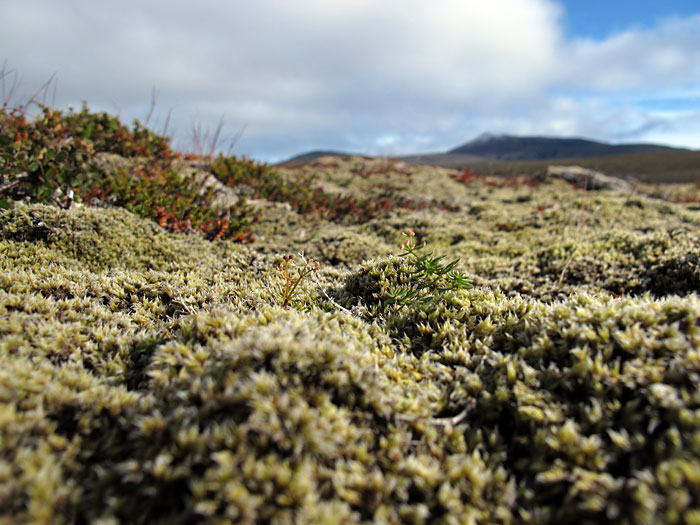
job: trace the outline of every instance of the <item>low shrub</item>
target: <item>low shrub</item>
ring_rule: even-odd
[[[92,113],[84,106],[80,112],[65,113],[40,104],[40,113],[32,119],[24,109],[3,107],[0,111],[0,207],[7,209],[16,201],[57,204],[69,208],[74,197],[77,201],[122,207],[143,217],[147,217],[172,232],[200,232],[210,239],[226,238],[241,242],[254,242],[254,235],[248,226],[256,221],[255,215],[242,198],[222,216],[210,208],[212,192],[202,192],[190,181],[173,171],[172,161],[175,156],[168,145],[168,139],[151,132],[136,120],[132,131],[121,123],[118,118],[104,113]],[[111,153],[134,159],[127,167],[105,171],[99,167],[95,157],[99,153]]]

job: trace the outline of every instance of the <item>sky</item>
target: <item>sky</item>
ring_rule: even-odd
[[[649,142],[700,149],[700,2],[675,0],[494,0],[202,0],[195,2],[140,0],[105,2],[90,0],[0,0],[0,64],[4,64],[0,95],[14,104],[25,101],[51,80],[41,97],[56,108],[80,107],[84,100],[90,109],[118,115],[126,124],[138,119],[157,132],[167,132],[177,150],[193,151],[193,133],[197,129],[207,150],[218,126],[223,124],[217,150],[273,163],[310,150],[336,150],[383,156],[446,151],[485,133],[589,138],[616,143]]]

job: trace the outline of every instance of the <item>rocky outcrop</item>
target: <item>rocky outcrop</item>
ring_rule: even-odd
[[[611,190],[627,192],[632,192],[633,188],[630,183],[618,177],[613,177],[597,171],[577,166],[565,166],[553,165],[548,167],[547,176],[550,177],[560,178],[578,187],[591,190],[602,190],[606,189]]]

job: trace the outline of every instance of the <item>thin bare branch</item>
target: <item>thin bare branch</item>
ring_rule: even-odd
[[[54,72],[45,83],[41,86],[30,96],[26,102],[18,107],[18,108],[22,113],[26,113],[28,108],[33,104],[37,103],[38,98],[43,92],[43,99],[45,103],[46,93],[57,74]]]
[[[211,158],[215,153],[220,140],[222,131],[226,120],[222,117],[219,121],[217,126],[213,134],[210,134],[209,130],[203,128],[201,123],[193,123],[192,128],[192,142],[195,154],[207,158]]]
[[[469,416],[470,414],[476,406],[476,401],[471,400],[463,410],[458,414],[454,416],[446,418],[428,418],[417,416],[408,416],[401,414],[396,415],[397,419],[404,422],[421,422],[438,426],[456,426]]]
[[[578,250],[578,245],[572,252],[565,264],[563,268],[557,283],[555,290],[561,289],[565,276],[572,261]]]
[[[167,114],[167,115],[163,129],[161,134],[164,136],[167,136],[167,134],[171,117],[174,108],[170,108]]]
[[[57,78],[56,78],[53,83],[53,89],[51,106],[55,108],[56,99],[57,91]]]
[[[16,186],[17,186],[28,179],[29,177],[25,175],[24,176],[20,175],[13,181],[9,183],[0,186],[0,193],[1,193]]]
[[[343,307],[337,303],[328,295],[319,281],[312,275],[312,279],[319,288],[328,301],[335,307],[339,309],[345,313],[351,315],[354,313]]]
[[[201,123],[193,123],[192,128],[192,140],[194,151],[198,156],[202,156],[203,152],[202,143],[202,134]]]
[[[211,141],[210,140],[209,146],[207,152],[207,157],[210,158],[214,155],[218,141],[219,141],[220,135],[224,125],[224,118],[222,117],[219,121],[216,129]]]
[[[230,156],[233,154],[233,150],[235,146],[242,136],[244,132],[247,127],[247,123],[245,123],[231,139],[228,150],[227,151],[227,155]]]
[[[155,87],[154,85],[152,88],[151,98],[151,102],[149,111],[145,120],[145,126],[148,127],[149,123],[154,111],[157,104],[158,92]]]
[[[16,70],[7,70],[7,61],[4,61],[3,64],[2,69],[0,69],[0,79],[2,82],[2,91],[3,107],[7,107],[10,103],[14,96],[19,86],[19,82],[18,75]],[[5,79],[11,75],[13,76],[12,84],[8,92]]]

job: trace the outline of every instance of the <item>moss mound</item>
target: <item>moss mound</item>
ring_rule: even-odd
[[[448,171],[402,173],[366,169],[354,181],[338,164],[325,190],[350,192],[401,176],[398,188],[410,198],[410,176],[428,185],[446,177],[462,209],[397,209],[382,218],[344,227],[328,221],[312,222],[288,208],[262,208],[253,247],[172,233],[125,210],[18,204],[0,213],[0,521],[24,523],[663,523],[700,523],[700,315],[697,210],[640,195],[584,194],[555,182],[536,189],[462,185]],[[439,290],[433,301],[400,307],[387,299],[392,289],[419,280],[407,260],[390,254],[408,228],[446,260],[457,258],[476,286],[469,290]],[[285,281],[276,268],[280,253],[302,249],[326,264],[299,288],[297,308],[283,309],[280,291]]]

